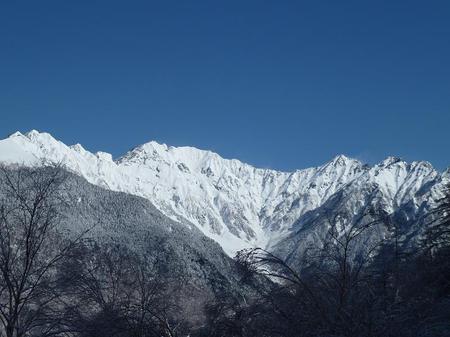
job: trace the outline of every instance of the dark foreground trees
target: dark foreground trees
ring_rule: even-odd
[[[86,337],[130,336],[135,337],[178,337],[180,332],[186,332],[185,322],[174,315],[179,309],[175,300],[175,280],[163,279],[158,276],[156,264],[160,261],[146,261],[141,257],[119,244],[107,244],[100,246],[94,242],[87,241],[81,246],[76,254],[77,258],[68,262],[63,269],[63,273],[67,279],[72,281],[65,283],[71,288],[66,291],[71,294],[71,306],[66,309],[72,318],[72,330],[77,332],[77,336]]]
[[[0,333],[8,337],[17,337],[35,335],[46,336],[60,332],[65,329],[63,320],[58,309],[61,305],[61,294],[57,288],[58,278],[57,268],[67,255],[78,239],[70,240],[61,236],[58,230],[60,218],[58,207],[64,200],[61,188],[65,178],[64,171],[57,167],[49,167],[39,170],[22,168],[13,170],[2,167],[0,177],[1,192],[0,197]]]
[[[381,337],[450,336],[450,194],[448,189],[447,194],[440,202],[440,207],[430,215],[429,223],[420,247],[403,246],[399,243],[400,229],[384,214],[377,214],[379,218],[389,230],[388,237],[377,242],[364,241],[366,231],[376,230],[377,222],[369,221],[359,227],[349,226],[339,235],[335,225],[338,221],[330,221],[330,229],[321,246],[305,253],[305,260],[300,270],[291,266],[285,261],[262,249],[252,249],[240,252],[236,257],[241,269],[243,280],[252,285],[258,294],[247,303],[233,301],[227,298],[211,306],[208,312],[211,324],[199,336],[223,337],[228,336],[268,336],[291,337],[298,336]],[[261,277],[269,277],[274,283],[261,282]],[[366,249],[361,250],[361,239]]]

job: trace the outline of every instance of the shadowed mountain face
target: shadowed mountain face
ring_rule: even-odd
[[[170,219],[163,214],[146,199],[125,193],[109,191],[86,182],[83,178],[72,176],[68,182],[69,192],[74,202],[66,210],[65,226],[74,229],[78,226],[93,228],[86,234],[99,242],[113,242],[123,244],[135,252],[159,261],[167,273],[180,275],[186,283],[197,288],[213,297],[225,292],[231,293],[238,290],[238,281],[233,261],[225,254],[220,245],[207,237],[193,225],[187,222],[181,223]]]
[[[309,242],[318,242],[329,229],[330,221],[339,219],[342,233],[351,226],[378,220],[377,231],[371,234],[381,238],[389,234],[389,226],[385,221],[402,220],[405,239],[409,239],[420,232],[419,223],[442,195],[442,187],[449,178],[449,172],[439,173],[428,162],[417,162],[407,163],[397,158],[391,157],[372,167],[363,164],[357,160],[339,156],[320,167],[288,172],[254,168],[237,160],[227,160],[214,153],[189,147],[171,147],[152,142],[139,146],[115,161],[110,155],[102,152],[92,154],[79,145],[67,146],[48,134],[32,131],[24,135],[17,133],[0,142],[0,161],[4,163],[16,163],[28,165],[39,165],[42,161],[61,162],[72,172],[93,184],[112,191],[119,191],[142,197],[150,201],[160,213],[183,225],[178,227],[190,233],[201,233],[214,240],[232,257],[241,248],[260,246],[290,258],[300,255]],[[136,232],[148,226],[135,219],[129,229]],[[162,225],[161,230],[170,231],[174,225]],[[124,211],[114,214],[125,220]],[[105,229],[105,236],[114,234]]]
[[[226,290],[233,286],[236,281],[232,276],[234,267],[232,261],[223,251],[217,243],[203,235],[196,227],[188,223],[179,223],[168,218],[153,206],[148,200],[125,193],[109,191],[89,183],[84,179],[74,175],[70,175],[66,183],[65,190],[71,201],[64,210],[64,227],[73,232],[77,232],[88,229],[87,236],[100,243],[105,242],[112,242],[124,245],[139,254],[143,254],[164,261],[168,270],[181,272],[189,282],[196,282],[198,286],[208,288],[212,291]],[[207,281],[212,276],[223,283],[222,288],[219,283],[217,289]]]

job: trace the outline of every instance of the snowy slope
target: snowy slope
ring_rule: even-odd
[[[407,163],[397,158],[390,157],[380,163],[366,170],[358,178],[354,179],[326,200],[324,204],[301,216],[293,223],[289,232],[271,245],[269,249],[277,255],[285,257],[294,265],[301,262],[302,258],[310,247],[320,247],[327,238],[328,232],[332,225],[336,225],[340,233],[346,232],[351,228],[361,228],[370,223],[375,224],[358,239],[356,252],[362,252],[392,235],[393,223],[397,226],[397,234],[401,236],[399,243],[411,247],[415,246],[419,241],[428,222],[426,218],[430,210],[437,206],[437,201],[443,196],[444,184],[449,181],[444,175],[439,174],[428,162],[417,162]]]
[[[218,154],[189,147],[172,147],[154,142],[149,142],[134,149],[117,160],[113,160],[111,155],[103,152],[90,153],[80,145],[67,146],[46,133],[32,131],[26,134],[15,133],[6,139],[0,141],[0,162],[30,165],[40,165],[43,161],[62,162],[72,171],[94,184],[116,191],[121,191],[147,198],[159,209],[172,219],[187,220],[196,226],[206,235],[214,239],[231,255],[240,249],[251,246],[272,247],[291,234],[294,225],[298,226],[302,217],[309,211],[320,208],[332,196],[343,189],[355,189],[354,205],[362,202],[367,187],[376,185],[382,207],[388,212],[393,212],[404,204],[413,202],[417,207],[435,194],[439,194],[439,188],[431,189],[444,178],[427,162],[414,162],[409,164],[391,157],[371,168],[356,160],[341,155],[320,167],[288,172],[256,168],[236,160],[223,159]]]

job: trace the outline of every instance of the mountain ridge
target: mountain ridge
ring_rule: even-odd
[[[68,146],[48,134],[33,130],[24,134],[17,132],[0,141],[0,162],[35,165],[44,160],[63,163],[69,169],[95,185],[140,196],[150,200],[159,210],[174,220],[191,223],[198,227],[204,234],[218,242],[230,256],[238,250],[253,246],[274,247],[292,234],[293,226],[300,223],[302,218],[307,212],[318,209],[333,195],[343,189],[353,188],[359,197],[354,200],[355,206],[363,199],[368,186],[376,186],[381,196],[381,204],[386,212],[392,213],[411,202],[418,211],[422,204],[436,199],[439,192],[439,180],[448,179],[448,170],[440,173],[428,162],[422,161],[406,162],[396,157],[389,157],[375,165],[371,166],[343,155],[338,155],[324,165],[288,172],[253,167],[236,159],[225,159],[216,153],[187,146],[175,147],[153,141],[140,145],[114,160],[111,154],[100,151],[93,153],[86,150],[79,144]]]

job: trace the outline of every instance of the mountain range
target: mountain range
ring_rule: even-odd
[[[258,168],[234,159],[224,159],[215,153],[191,147],[174,147],[152,141],[135,148],[117,159],[104,152],[91,153],[78,144],[68,146],[49,135],[34,130],[24,134],[17,132],[0,141],[0,163],[38,166],[47,163],[61,163],[72,173],[101,188],[116,192],[122,192],[147,199],[165,216],[191,230],[197,230],[218,243],[230,257],[243,248],[260,247],[277,253],[295,262],[309,244],[321,240],[333,222],[344,232],[346,228],[378,219],[390,219],[378,225],[376,230],[366,240],[388,236],[393,222],[401,224],[402,239],[407,243],[419,239],[426,218],[443,194],[443,186],[450,181],[450,169],[439,173],[430,163],[423,161],[407,162],[391,156],[376,165],[370,166],[341,154],[322,166],[287,172]]]

